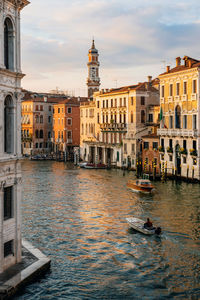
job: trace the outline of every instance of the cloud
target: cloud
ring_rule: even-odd
[[[162,72],[163,61],[173,63],[175,57],[187,55],[198,58],[199,42],[197,38],[200,27],[200,4],[195,0],[188,1],[184,0],[168,0],[164,1],[156,0],[149,2],[149,0],[106,0],[72,0],[60,0],[56,2],[52,0],[35,0],[22,11],[22,63],[23,70],[27,75],[23,81],[23,87],[37,90],[42,88],[49,90],[58,86],[63,89],[69,89],[86,90],[87,64],[87,54],[91,44],[92,37],[94,36],[97,49],[99,50],[101,67],[100,71],[102,86],[111,87],[115,84],[115,78],[119,79],[117,84],[122,85],[144,80],[146,76],[151,74],[155,76]]]

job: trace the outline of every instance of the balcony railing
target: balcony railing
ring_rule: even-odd
[[[157,130],[158,135],[165,136],[177,136],[182,137],[180,136],[185,137],[197,137],[198,133],[197,130],[180,129],[170,129],[162,128]]]
[[[104,124],[100,124],[101,131],[102,130],[118,130],[125,129],[127,128],[127,124],[125,123],[102,123]]]
[[[72,144],[72,139],[67,138],[69,139],[67,139],[67,144]]]

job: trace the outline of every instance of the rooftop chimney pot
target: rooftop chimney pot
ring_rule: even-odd
[[[176,67],[181,65],[181,59],[182,58],[178,57],[176,59]]]

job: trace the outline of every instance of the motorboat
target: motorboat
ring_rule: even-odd
[[[142,220],[138,218],[132,217],[128,217],[130,218],[126,218],[126,220],[130,226],[132,228],[137,231],[147,235],[160,234],[161,232],[161,228],[159,227],[154,227],[148,228],[144,227],[145,222]]]
[[[101,163],[96,164],[92,163],[84,163],[79,167],[87,169],[106,169],[107,167],[107,166]]]
[[[148,193],[152,193],[150,192],[155,188],[154,185],[152,185],[151,181],[147,179],[139,179],[137,180],[129,180],[127,184],[127,187],[136,192]]]

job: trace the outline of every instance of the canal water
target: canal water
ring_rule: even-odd
[[[183,183],[177,185],[171,181],[163,184],[160,182],[156,182],[156,191],[152,196],[136,194],[127,189],[126,184],[129,179],[135,177],[133,172],[127,172],[124,177],[122,170],[96,170],[76,169],[73,165],[55,162],[38,162],[24,161],[22,165],[23,173],[23,198],[22,205],[23,229],[23,236],[47,255],[52,260],[51,271],[43,278],[25,288],[15,299],[110,299],[200,299],[200,185],[195,185]],[[162,237],[147,236],[131,231],[125,221],[130,215],[144,219],[149,216],[155,225],[161,226],[163,230]]]

